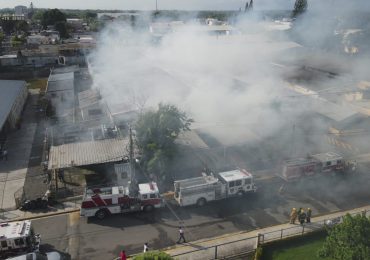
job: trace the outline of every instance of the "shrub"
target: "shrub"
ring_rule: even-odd
[[[143,253],[134,257],[133,260],[175,260],[171,256],[164,252],[160,251],[148,251],[150,252]]]
[[[262,259],[263,251],[262,247],[260,246],[258,247],[257,247],[254,258],[254,260],[260,260]]]

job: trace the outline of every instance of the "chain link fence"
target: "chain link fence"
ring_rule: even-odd
[[[246,255],[254,252],[258,245],[288,238],[288,237],[299,236],[315,231],[319,231],[326,227],[338,224],[342,222],[343,218],[346,214],[342,214],[342,215],[313,222],[309,224],[300,225],[298,224],[290,227],[263,233],[258,233],[258,235],[238,240],[235,240],[206,247],[194,245],[196,249],[181,253],[171,255],[177,259],[190,259],[194,260],[209,259],[226,259],[236,255]],[[350,213],[353,216],[360,214],[370,217],[370,210],[363,210]]]

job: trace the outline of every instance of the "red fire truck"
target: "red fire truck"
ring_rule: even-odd
[[[151,211],[156,208],[160,208],[164,206],[164,203],[161,197],[156,183],[155,182],[138,184],[138,191],[137,195],[130,194],[128,186],[101,187],[95,188],[87,188],[84,194],[80,212],[80,216],[91,217],[95,216],[100,219],[102,219],[111,214],[126,213],[138,211]]]
[[[277,175],[287,181],[292,181],[297,180],[305,176],[310,176],[321,173],[336,172],[352,172],[356,170],[356,161],[345,161],[343,157],[337,153],[331,152],[326,152],[328,153],[323,153],[311,155],[305,158],[298,158],[286,160],[283,163],[281,171]]]

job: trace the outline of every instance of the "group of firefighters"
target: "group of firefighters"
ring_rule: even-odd
[[[312,211],[309,207],[305,213],[305,210],[303,208],[299,208],[298,212],[296,208],[293,208],[290,214],[290,224],[295,224],[296,220],[298,219],[299,222],[302,226],[305,222],[310,224],[311,220]]]

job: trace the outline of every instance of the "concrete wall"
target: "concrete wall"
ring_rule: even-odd
[[[16,128],[18,122],[19,122],[23,109],[24,106],[27,99],[28,93],[28,91],[25,83],[23,88],[22,88],[13,104],[12,108],[7,120],[8,123],[11,128]]]

